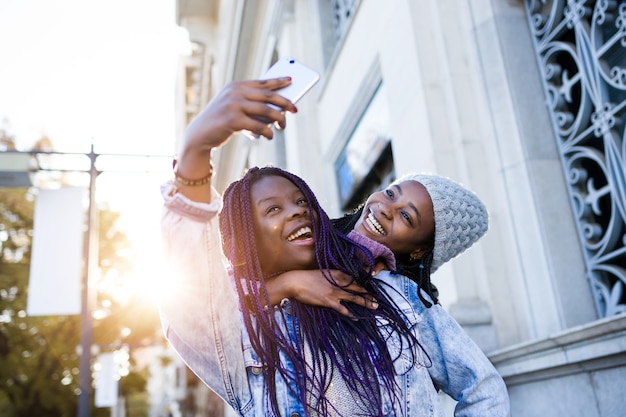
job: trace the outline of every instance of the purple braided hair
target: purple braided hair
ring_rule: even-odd
[[[382,415],[384,393],[395,403],[399,400],[396,392],[394,360],[387,347],[388,331],[383,332],[377,325],[379,319],[388,322],[392,331],[402,335],[399,340],[409,345],[416,363],[415,347],[422,348],[409,329],[403,315],[384,290],[380,282],[370,278],[374,261],[370,252],[335,229],[307,184],[299,177],[275,167],[255,168],[248,169],[243,178],[231,184],[224,193],[224,202],[220,218],[220,227],[224,252],[232,265],[244,323],[249,334],[252,347],[263,364],[269,400],[274,413],[280,416],[276,390],[276,377],[283,378],[300,401],[325,416],[333,408],[325,395],[334,372],[339,372],[354,399],[366,405],[371,415]],[[373,310],[351,304],[345,304],[359,320],[354,321],[331,309],[311,306],[291,301],[291,315],[297,319],[291,322],[282,314],[266,307],[270,303],[257,251],[253,223],[251,203],[251,190],[256,181],[266,176],[281,176],[293,182],[302,192],[311,211],[318,215],[313,224],[317,265],[328,281],[337,286],[330,273],[330,269],[337,269],[349,274],[377,300],[379,307]],[[362,251],[369,261],[369,272],[364,269],[361,258],[357,254]],[[286,357],[293,370],[281,363],[278,352]],[[305,358],[305,344],[309,347]]]

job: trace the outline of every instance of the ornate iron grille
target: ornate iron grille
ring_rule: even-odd
[[[566,177],[586,264],[586,271],[599,315],[603,317],[626,311],[626,295],[623,290],[626,279],[626,147],[624,123],[626,116],[626,3],[621,1],[549,0],[525,0],[525,5],[543,79],[547,101]]]
[[[333,29],[335,42],[339,41],[343,35],[351,19],[358,4],[358,0],[332,0],[333,18]]]

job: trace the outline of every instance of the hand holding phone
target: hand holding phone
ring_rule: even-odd
[[[319,81],[319,74],[293,58],[280,58],[275,64],[271,66],[261,79],[266,79],[277,78],[286,76],[290,76],[292,80],[291,85],[276,91],[282,96],[288,99],[294,104]]]
[[[291,84],[284,88],[277,90],[276,92],[289,100],[294,104],[304,96],[319,80],[319,74],[315,71],[293,58],[289,57],[285,57],[280,59],[269,68],[268,71],[259,79],[269,79],[283,77],[287,76],[291,77]],[[261,136],[248,132],[243,132],[252,139],[257,139]],[[278,110],[283,110],[269,103],[267,104]]]

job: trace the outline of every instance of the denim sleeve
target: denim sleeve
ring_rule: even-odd
[[[492,417],[509,416],[510,410],[509,399],[506,386],[502,378],[493,365],[482,351],[465,332],[459,324],[439,305],[435,304],[430,308],[426,308],[420,301],[418,312],[421,318],[419,325],[420,341],[428,354],[432,362],[429,372],[436,386],[458,401],[455,410],[455,417],[479,417],[488,416]]]
[[[207,385],[235,409],[240,410],[250,397],[243,357],[240,317],[236,295],[232,286],[221,248],[217,213],[220,207],[220,196],[215,192],[211,204],[193,202],[177,192],[171,184],[162,186],[162,194],[165,202],[161,221],[164,255],[167,267],[167,288],[160,300],[159,305],[163,330],[169,342],[193,372]]]

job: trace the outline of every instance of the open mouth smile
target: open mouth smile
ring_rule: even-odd
[[[288,236],[287,239],[290,243],[296,240],[303,240],[310,239],[313,237],[311,227],[307,226],[306,226],[299,229],[293,233]]]
[[[380,223],[376,220],[371,209],[370,209],[366,218],[365,221],[371,230],[376,233],[382,236],[386,236],[387,233]]]

